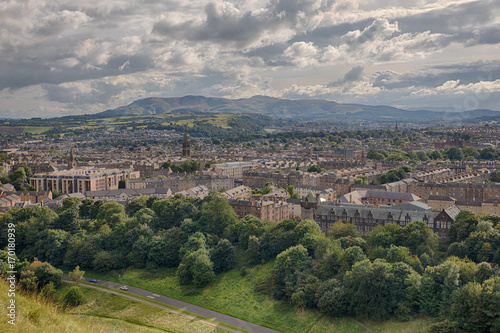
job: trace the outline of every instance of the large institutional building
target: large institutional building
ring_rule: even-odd
[[[130,169],[71,169],[69,170],[34,174],[30,179],[30,183],[35,189],[35,191],[56,191],[62,194],[79,193],[83,193],[89,191],[97,191],[118,189],[119,181],[129,179],[134,179],[139,177],[139,171],[135,171]]]

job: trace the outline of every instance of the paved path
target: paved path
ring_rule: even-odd
[[[225,323],[235,327],[243,329],[247,331],[258,333],[279,333],[279,331],[259,325],[234,317],[198,306],[163,295],[157,294],[147,290],[127,285],[125,286],[129,289],[125,292],[148,298],[155,301],[211,319],[215,320],[221,323]],[[118,289],[124,285],[120,283],[98,279],[96,286],[104,286],[109,288]],[[140,301],[147,302],[147,301],[124,294],[117,291],[116,292],[101,288],[97,288],[127,297],[135,299]],[[148,303],[171,311],[172,309],[167,308],[157,304],[148,302]],[[234,332],[239,332],[236,330],[219,325],[222,328]],[[65,280],[69,279],[68,275],[64,273],[63,277]],[[85,277],[84,281],[89,283],[89,278]],[[177,313],[184,314],[181,312],[173,310]],[[208,323],[215,324],[208,321],[203,321]]]

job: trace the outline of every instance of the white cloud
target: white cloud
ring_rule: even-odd
[[[0,5],[0,63],[3,72],[0,78],[0,101],[9,100],[7,113],[11,110],[25,111],[50,112],[96,112],[148,96],[176,96],[188,94],[203,94],[230,97],[248,97],[255,94],[308,98],[313,97],[360,103],[402,105],[453,104],[458,96],[476,96],[478,90],[491,97],[479,101],[481,106],[500,109],[499,103],[494,98],[500,77],[500,64],[478,64],[485,49],[493,60],[500,45],[499,31],[500,4],[496,1],[486,0],[480,3],[469,0],[399,0],[383,3],[373,0],[268,0],[214,1],[151,0],[144,2],[121,0],[84,0],[76,2],[68,0],[5,0]],[[48,108],[35,108],[34,103]]]

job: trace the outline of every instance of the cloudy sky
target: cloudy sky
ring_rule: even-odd
[[[233,98],[265,95],[293,99],[318,98],[351,103],[382,104],[405,108],[438,108],[455,111],[485,108],[500,110],[500,0],[471,1],[467,0],[216,0],[210,1],[188,0],[4,0],[0,4],[0,117],[44,117],[98,112],[130,103],[136,99],[154,96],[177,97],[189,94]]]

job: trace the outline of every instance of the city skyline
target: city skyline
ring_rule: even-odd
[[[230,98],[240,98],[263,95],[292,99],[320,98],[344,103],[383,104],[407,109],[420,108],[459,111],[484,108],[500,111],[500,18],[500,5],[494,1],[388,1],[320,1],[151,1],[141,2],[119,1],[81,1],[76,4],[61,0],[4,3],[0,9],[0,64],[2,71],[0,82],[0,117],[47,117],[98,112],[128,104],[137,99],[149,97],[176,97],[190,94]]]

